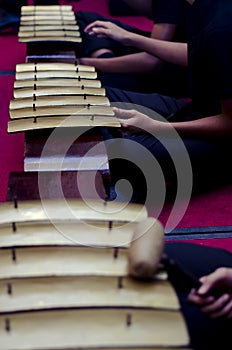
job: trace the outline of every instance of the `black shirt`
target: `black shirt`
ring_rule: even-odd
[[[153,15],[154,23],[166,23],[173,24],[177,25],[177,30],[175,34],[174,41],[185,42],[186,42],[187,39],[186,34],[186,7],[182,0],[153,0]]]
[[[232,98],[232,0],[196,0],[192,6],[189,13],[188,30],[188,51],[189,67],[191,74],[192,95],[195,109],[202,111],[204,115],[214,115],[221,112],[220,101],[222,99]]]

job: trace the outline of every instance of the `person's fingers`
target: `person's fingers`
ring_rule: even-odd
[[[207,305],[211,303],[215,300],[213,296],[203,297],[199,295],[197,290],[196,289],[192,289],[189,294],[188,296],[188,300],[189,302],[197,304],[201,306],[203,305]]]
[[[232,314],[232,301],[230,300],[222,307],[224,308],[219,309],[219,311],[214,312],[211,314],[211,318],[224,318],[228,319],[231,318]]]
[[[96,21],[93,22],[89,24],[85,27],[84,32],[87,32],[92,29],[95,25]]]
[[[134,111],[132,110],[128,110],[122,109],[115,107],[113,107],[113,110],[116,116],[120,119],[128,119],[133,117],[134,115]]]
[[[110,26],[110,22],[105,21],[101,21],[97,20],[98,21],[95,21],[91,23],[85,27],[84,31],[88,33],[88,32],[92,32],[94,28],[95,29],[97,28],[108,29]]]
[[[128,129],[128,125],[127,122],[123,119],[119,119],[119,121],[121,125],[121,127],[126,129],[127,127]]]
[[[227,316],[227,319],[232,319],[232,307],[231,309]]]
[[[202,284],[200,288],[198,290],[198,294],[203,295],[209,293],[210,293],[210,291],[214,285],[215,283],[215,273],[211,274],[210,275],[201,277],[200,280]]]
[[[105,29],[101,27],[102,28],[98,27],[94,27],[88,31],[88,35],[96,35],[98,37],[107,37],[109,34],[109,30],[107,29]]]
[[[99,24],[103,22],[98,20],[96,21],[95,21],[87,25],[84,30],[87,31],[93,27],[101,25]]]
[[[211,318],[228,318],[232,310],[232,302],[229,295],[228,294],[224,294],[219,298],[215,300],[212,304],[202,307],[202,312],[209,314]]]

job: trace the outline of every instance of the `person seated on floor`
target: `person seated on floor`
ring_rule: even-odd
[[[126,45],[120,39],[120,35],[104,35],[104,37],[96,35],[91,35],[97,27],[106,24],[110,27],[111,34],[113,30],[119,33],[124,29],[129,33],[141,34],[141,38],[146,37],[150,37],[162,40],[173,40],[182,42],[186,41],[186,26],[183,13],[184,9],[181,0],[153,0],[154,25],[151,32],[146,32],[124,24],[116,20],[107,18],[95,13],[80,11],[76,13],[76,18],[83,38],[81,47],[77,55],[81,57],[80,64],[93,65],[97,69],[99,77],[103,85],[107,85],[134,91],[153,92],[158,92],[175,96],[186,97],[188,93],[187,82],[187,71],[185,67],[168,62],[169,58],[168,56],[163,60],[152,54],[132,45]]]
[[[131,200],[144,202],[147,195],[156,197],[161,188],[159,179],[160,171],[155,164],[160,164],[166,183],[171,183],[174,188],[180,186],[186,189],[191,186],[191,176],[193,176],[193,188],[202,190],[208,187],[220,184],[231,179],[231,172],[228,163],[231,156],[232,138],[232,75],[231,65],[232,53],[232,21],[232,0],[181,0],[185,4],[188,15],[188,43],[165,42],[155,39],[141,37],[135,33],[127,35],[122,39],[123,31],[118,32],[121,41],[128,45],[135,46],[149,53],[162,59],[168,55],[173,62],[188,66],[192,100],[188,101],[156,93],[149,94],[132,92],[106,86],[106,94],[112,105],[117,104],[115,112],[121,123],[122,138],[110,138],[110,134],[103,137],[110,139],[106,142],[109,159],[117,158],[117,164],[114,168],[114,161],[110,160],[111,173],[114,177],[113,184],[119,179],[127,179],[133,186],[136,197]],[[107,24],[91,29],[98,35],[104,35],[111,36],[111,29]],[[145,177],[138,168],[138,160],[147,170]],[[147,189],[146,180],[151,182]]]
[[[191,280],[183,278],[182,274],[172,273],[172,270],[168,271],[168,277],[176,292],[180,303],[182,312],[188,329],[191,342],[190,347],[195,350],[216,350],[221,349],[226,350],[231,348],[231,335],[230,335],[232,324],[232,254],[228,251],[222,249],[209,247],[186,242],[166,242],[165,249],[166,255],[192,276],[201,282],[200,288],[192,288]]]

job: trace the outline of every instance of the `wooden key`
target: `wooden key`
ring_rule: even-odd
[[[36,16],[45,15],[49,15],[49,14],[53,16],[55,15],[55,16],[59,15],[59,16],[64,14],[64,15],[68,16],[69,15],[73,15],[73,11],[68,11],[52,10],[52,12],[48,10],[37,10],[33,11],[21,11],[21,17],[32,16],[38,15]]]
[[[67,116],[71,117],[78,116],[88,116],[92,118],[91,120],[94,121],[95,117],[100,116],[104,117],[107,116],[114,116],[114,112],[112,107],[103,105],[101,106],[64,106],[52,106],[33,108],[34,107],[28,108],[14,109],[10,110],[10,118],[13,119],[28,118],[33,117],[35,118],[48,116],[52,117],[61,116]]]
[[[55,37],[61,37],[65,36],[70,37],[76,37],[76,38],[80,37],[80,32],[76,30],[72,31],[70,30],[66,31],[65,28],[57,30],[53,30],[41,31],[40,30],[34,31],[27,31],[19,32],[18,34],[18,38],[23,39],[31,38],[46,37],[50,36]]]
[[[32,109],[41,107],[52,106],[78,106],[82,105],[83,106],[100,105],[109,106],[110,103],[107,97],[103,96],[84,95],[80,96],[80,95],[75,96],[71,95],[65,95],[61,97],[59,96],[36,96],[36,94],[31,98],[20,98],[14,99],[10,101],[10,107],[9,105],[10,110],[15,110],[23,108],[32,108]]]
[[[75,30],[73,31],[79,30],[79,26],[77,25],[67,25],[63,26],[57,25],[35,25],[34,27],[33,25],[33,30],[37,32],[38,31],[44,31],[57,30],[61,30],[63,27],[65,31]],[[29,26],[23,25],[21,26],[20,27],[20,33],[31,31],[31,28]]]
[[[58,25],[62,26],[71,25],[77,25],[76,20],[64,20],[50,19],[51,20],[46,20],[28,21],[24,21],[20,23],[19,32],[22,25],[23,26],[27,26],[27,27],[31,26],[48,25]]]
[[[42,96],[69,95],[94,95],[105,96],[105,89],[103,88],[87,87],[80,87],[82,86],[76,87],[65,87],[61,86],[51,87],[38,87],[37,85],[36,89],[30,88],[15,89],[14,92],[14,98],[16,99],[33,97],[37,99],[37,97]]]
[[[60,78],[83,79],[81,78],[90,79],[96,79],[97,77],[97,73],[93,71],[73,71],[51,70],[53,71],[48,71],[28,72],[16,72],[15,76],[16,80],[33,79],[36,83],[37,79],[45,78],[49,79],[52,78]]]
[[[35,9],[30,11],[28,9],[27,11],[21,10],[21,16],[42,15],[48,15],[52,13],[52,15],[55,15],[66,14],[66,15],[74,13],[72,9],[68,10],[64,10],[60,9],[56,10],[53,9],[52,11],[47,9],[43,9],[37,10],[39,9]]]
[[[3,350],[23,350],[28,349],[32,350],[43,349],[49,350],[54,349],[73,349],[77,348],[86,349],[141,349],[162,349],[188,346],[189,342],[189,338],[183,318],[180,312],[169,311],[160,309],[145,309],[121,308],[117,309],[109,308],[93,309],[59,310],[1,315],[0,322],[2,326],[0,329],[1,345]]]
[[[69,245],[99,247],[123,247],[127,248],[129,245],[135,229],[136,222],[124,222],[100,220],[97,221],[93,220],[78,220],[74,222],[65,221],[56,223],[35,221],[31,222],[16,222],[5,224],[0,224],[0,234],[1,248],[36,246],[65,246]]]
[[[83,65],[66,63],[60,63],[56,62],[58,63],[25,63],[17,64],[16,67],[16,72],[18,73],[27,72],[35,74],[36,73],[42,71],[42,72],[46,71],[50,72],[57,71],[61,71],[82,72],[95,72],[96,70],[94,66]]]
[[[18,91],[22,88],[26,88],[30,87],[32,89],[37,90],[37,88],[42,87],[59,87],[61,86],[66,88],[71,87],[80,87],[84,88],[89,87],[99,88],[101,87],[101,83],[99,80],[95,79],[86,79],[80,78],[82,79],[72,78],[52,78],[48,79],[44,78],[45,79],[41,78],[37,80],[31,79],[19,80],[15,80],[14,85],[14,89]]]
[[[20,20],[20,24],[24,23],[22,22],[32,21],[34,22],[46,20],[60,20],[61,22],[64,21],[75,21],[75,15],[72,13],[65,14],[67,13],[61,14],[52,14],[52,13],[49,15],[33,15],[21,16]]]
[[[94,277],[75,277],[33,278],[9,279],[0,281],[0,288],[1,292],[0,307],[1,312],[8,312],[25,311],[56,308],[80,307],[137,307],[153,309],[156,308],[175,311],[179,309],[179,304],[176,296],[172,289],[170,283],[166,280],[159,279],[159,275],[157,273],[157,279],[150,283],[144,283],[133,280],[127,277],[122,278],[98,276]],[[64,295],[69,296],[64,299]]]
[[[63,36],[39,36],[41,37],[36,37],[20,38],[19,36],[19,42],[32,42],[49,41],[55,41],[68,42],[81,43],[82,41],[81,37]]]
[[[21,9],[21,14],[36,11],[63,11],[72,11],[72,6],[70,5],[45,5],[47,6],[40,5],[36,5],[32,6],[28,5],[29,6],[22,6]]]
[[[8,133],[24,132],[30,130],[51,129],[59,127],[61,128],[68,127],[113,127],[119,128],[121,125],[116,117],[112,116],[101,116],[93,115],[89,116],[83,115],[76,116],[68,117],[63,116],[57,117],[58,116],[46,117],[41,117],[29,118],[13,120],[8,123]]]
[[[117,257],[115,257],[115,248],[84,247],[72,246],[46,247],[41,247],[5,249],[1,251],[0,258],[0,279],[12,278],[33,277],[73,276],[128,276],[127,265],[127,249],[123,248],[119,248],[117,251]]]
[[[45,200],[41,201],[37,200],[27,201],[22,201],[17,204],[17,208],[15,208],[14,203],[10,202],[2,203],[0,209],[0,224],[3,224],[15,222],[24,222],[56,220],[75,220],[73,221],[82,220],[92,220],[99,221],[104,220],[108,222],[109,220],[123,222],[139,221],[147,217],[147,211],[144,206],[137,204],[130,204],[118,202],[109,202],[89,200],[84,201],[76,199],[65,199],[63,200],[56,199],[52,200]]]

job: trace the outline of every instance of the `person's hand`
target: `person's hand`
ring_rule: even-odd
[[[206,276],[203,276],[200,280],[202,284],[198,290],[194,289],[190,292],[188,296],[188,300],[192,303],[199,305],[202,311],[207,314],[212,318],[219,318],[232,319],[232,268],[223,268],[218,269],[214,272]],[[214,295],[216,290],[216,296]]]
[[[114,111],[117,118],[118,118],[122,128],[122,131],[126,134],[150,133],[154,136],[163,136],[168,135],[172,128],[171,124],[167,122],[160,121],[155,119],[153,119],[146,115],[133,109],[129,110],[126,110],[114,107]]]
[[[113,23],[106,21],[102,21],[98,20],[91,23],[87,26],[86,27],[84,31],[90,35],[95,35],[98,37],[107,37],[119,42],[120,42],[125,45],[129,44],[128,39],[133,34],[129,32],[120,27]]]
[[[144,114],[132,109],[131,110],[127,110],[121,109],[114,107],[113,109],[117,118],[118,118],[122,128],[123,133],[141,133],[148,132],[152,131],[154,121],[151,118]]]

